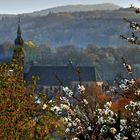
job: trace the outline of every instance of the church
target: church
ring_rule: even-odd
[[[22,37],[21,27],[20,26],[20,21],[18,24],[17,32],[17,36],[15,40],[15,47],[14,49],[11,63],[13,63],[10,65],[17,63],[21,68],[20,72],[21,70],[20,76],[24,78],[24,80],[29,81],[32,79],[32,76],[38,76],[39,78],[39,80],[37,82],[37,87],[38,89],[42,89],[46,91],[60,87],[63,85],[63,86],[67,86],[72,87],[80,83],[87,85],[92,84],[96,82],[96,78],[95,69],[96,68],[88,66],[90,67],[81,66],[77,67],[72,65],[62,66],[31,66],[28,72],[25,73],[24,68],[25,55],[24,48],[24,41]],[[10,73],[15,72],[14,67],[12,68],[11,66],[11,70],[9,70]]]

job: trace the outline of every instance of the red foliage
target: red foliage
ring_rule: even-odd
[[[125,110],[125,106],[130,103],[131,99],[125,98],[120,98],[120,99],[112,103],[112,108],[111,106],[112,110],[117,111],[124,111]]]

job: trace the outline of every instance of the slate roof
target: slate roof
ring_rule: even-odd
[[[11,56],[5,57],[1,57],[0,55],[0,64],[9,63],[11,62],[12,57]]]
[[[39,76],[40,80],[38,80],[37,84],[40,85],[56,86],[60,85],[60,84],[56,78],[55,74],[56,75],[57,75],[62,82],[63,80],[63,84],[66,86],[70,85],[72,81],[79,81],[78,75],[76,69],[76,67],[68,66],[32,66],[29,71],[28,73],[24,74],[24,79],[30,82],[32,75],[37,76]],[[82,82],[91,81],[96,81],[95,70],[95,68],[93,67],[79,67],[80,71],[80,77]]]

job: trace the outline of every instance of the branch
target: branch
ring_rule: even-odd
[[[130,28],[134,29],[134,31],[140,32],[140,26],[137,22],[131,21],[126,18],[123,18],[125,21],[129,23]]]
[[[138,14],[140,13],[140,8],[136,7],[131,4],[130,7],[131,8],[132,8],[135,13]]]
[[[125,37],[124,35],[120,35],[121,38],[128,41],[130,43],[134,45],[140,45],[140,41],[139,43],[138,38],[139,37],[135,36],[134,32],[132,32],[132,37]]]

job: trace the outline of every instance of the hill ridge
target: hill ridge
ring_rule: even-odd
[[[44,15],[42,16],[46,15],[51,12],[53,13],[66,12],[77,12],[88,11],[103,10],[118,10],[119,8],[123,8],[115,4],[111,3],[104,3],[102,4],[91,4],[93,5],[89,4],[85,4],[69,5],[64,5],[55,7],[42,10],[35,11],[31,13],[26,13],[31,16],[36,16],[40,15],[40,16]]]

